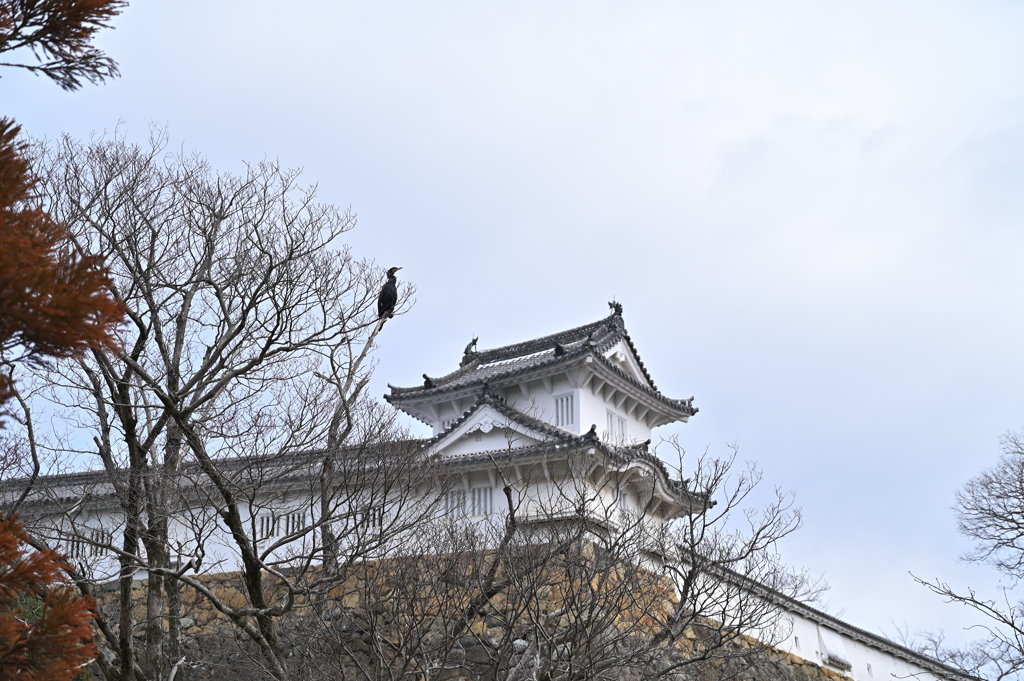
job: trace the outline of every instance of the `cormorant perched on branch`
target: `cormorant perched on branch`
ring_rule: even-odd
[[[389,319],[393,317],[398,298],[397,285],[395,274],[401,267],[392,267],[387,271],[388,279],[381,291],[378,298],[378,319]]]

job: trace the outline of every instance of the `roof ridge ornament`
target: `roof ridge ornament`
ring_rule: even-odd
[[[621,317],[623,313],[623,308],[622,304],[618,302],[613,299],[613,301],[609,302],[608,305],[611,310],[611,316]]]
[[[478,341],[478,337],[474,337],[470,343],[465,348],[463,357],[460,363],[460,368],[465,366],[471,362],[476,354],[477,354],[476,347]]]

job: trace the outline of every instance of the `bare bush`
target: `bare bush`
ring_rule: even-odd
[[[501,479],[509,510],[506,514],[472,518],[446,515],[416,527],[417,541],[358,568],[327,604],[298,613],[286,626],[304,679],[355,678],[363,679],[418,678],[573,679],[680,678],[697,673],[703,678],[724,678],[756,662],[789,633],[783,607],[785,599],[814,597],[819,584],[785,568],[777,558],[776,543],[799,526],[785,494],[756,514],[744,506],[760,475],[752,467],[736,471],[734,457],[720,460],[699,456],[690,485],[704,509],[664,527],[651,526],[644,511],[623,514],[615,496],[625,488],[589,476],[594,451],[583,448],[564,457],[542,460],[523,451],[493,464]],[[540,482],[554,482],[554,495],[539,495]],[[742,529],[731,521],[737,512],[749,525]],[[720,500],[713,508],[705,494]],[[640,487],[653,481],[635,480]]]
[[[974,541],[975,549],[962,557],[964,561],[991,566],[1007,580],[995,589],[996,597],[971,587],[960,588],[938,579],[930,581],[915,577],[918,582],[949,602],[964,605],[976,612],[981,618],[975,628],[984,633],[981,638],[965,646],[950,645],[942,632],[928,632],[913,644],[915,648],[971,676],[993,679],[1018,678],[1024,668],[1024,603],[1016,589],[1024,574],[1024,434],[1010,432],[1002,438],[1003,454],[997,464],[966,483],[956,496],[955,508],[960,532]]]

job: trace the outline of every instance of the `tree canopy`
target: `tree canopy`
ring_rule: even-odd
[[[11,370],[16,361],[39,361],[45,358],[61,358],[79,355],[92,346],[116,347],[116,326],[123,316],[123,307],[109,292],[107,276],[100,257],[79,253],[69,239],[66,230],[35,204],[35,186],[17,136],[19,129],[8,120],[0,120],[0,362],[6,370],[0,377],[0,404],[10,398],[14,388]]]

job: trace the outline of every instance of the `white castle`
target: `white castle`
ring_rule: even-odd
[[[387,401],[434,429],[429,445],[463,471],[470,513],[484,514],[503,509],[491,507],[495,502],[494,461],[508,459],[524,467],[540,459],[552,470],[559,453],[578,451],[581,443],[592,445],[583,449],[591,458],[595,478],[617,484],[613,497],[629,511],[640,511],[663,522],[695,510],[703,503],[679,480],[671,479],[663,463],[648,451],[653,429],[672,422],[685,422],[698,411],[693,398],[669,399],[657,389],[626,330],[620,305],[612,302],[612,314],[594,323],[509,346],[475,352],[475,340],[466,348],[460,369],[440,378],[425,377],[423,386],[405,388],[391,386]],[[781,649],[861,681],[912,677],[924,680],[953,676],[957,673],[934,660],[793,599],[783,599],[790,628]]]
[[[440,378],[424,377],[424,385],[410,388],[391,387],[391,394],[384,396],[391,404],[434,428],[434,437],[424,445],[462,470],[471,514],[491,514],[497,485],[494,461],[510,460],[513,475],[537,462],[549,470],[570,452],[583,451],[589,453],[588,476],[598,480],[615,480],[606,503],[624,505],[621,511],[642,512],[656,521],[666,521],[701,505],[679,480],[672,480],[662,461],[648,451],[653,427],[685,420],[697,412],[690,400],[665,398],[654,386],[625,330],[619,311],[605,319],[563,332],[506,347],[476,352],[472,344],[466,349],[460,369]],[[541,495],[551,498],[553,491]]]
[[[440,505],[444,513],[479,519],[500,519],[509,509],[501,488],[511,482],[531,487],[532,500],[553,500],[570,467],[569,457],[582,457],[585,478],[607,492],[595,514],[607,518],[609,512],[642,514],[655,525],[705,509],[710,501],[672,474],[650,448],[652,432],[660,426],[689,419],[698,412],[691,399],[672,399],[660,393],[626,330],[620,305],[614,303],[610,315],[593,323],[506,347],[476,351],[475,341],[466,348],[460,367],[445,377],[424,377],[424,384],[405,388],[390,386],[387,402],[433,428],[433,436],[418,445],[448,465],[460,482],[447,490]],[[927,681],[956,675],[954,671],[931,659],[793,599],[779,597],[788,625],[780,649],[860,681],[913,677]],[[99,581],[116,579],[116,564],[103,550],[123,523],[114,497],[116,490],[105,471],[40,478],[33,501],[21,510],[32,526],[50,526],[52,539],[63,544],[71,558],[89,566]],[[259,542],[277,542],[283,553],[291,542],[309,541],[308,528],[317,524],[315,499],[299,479],[298,483],[281,482],[272,495],[253,502],[248,509]],[[238,557],[225,537],[218,541],[212,532],[207,538],[206,563],[228,572]],[[179,519],[170,530],[182,559],[191,554],[189,523]],[[5,484],[8,503],[19,494],[17,480]]]

